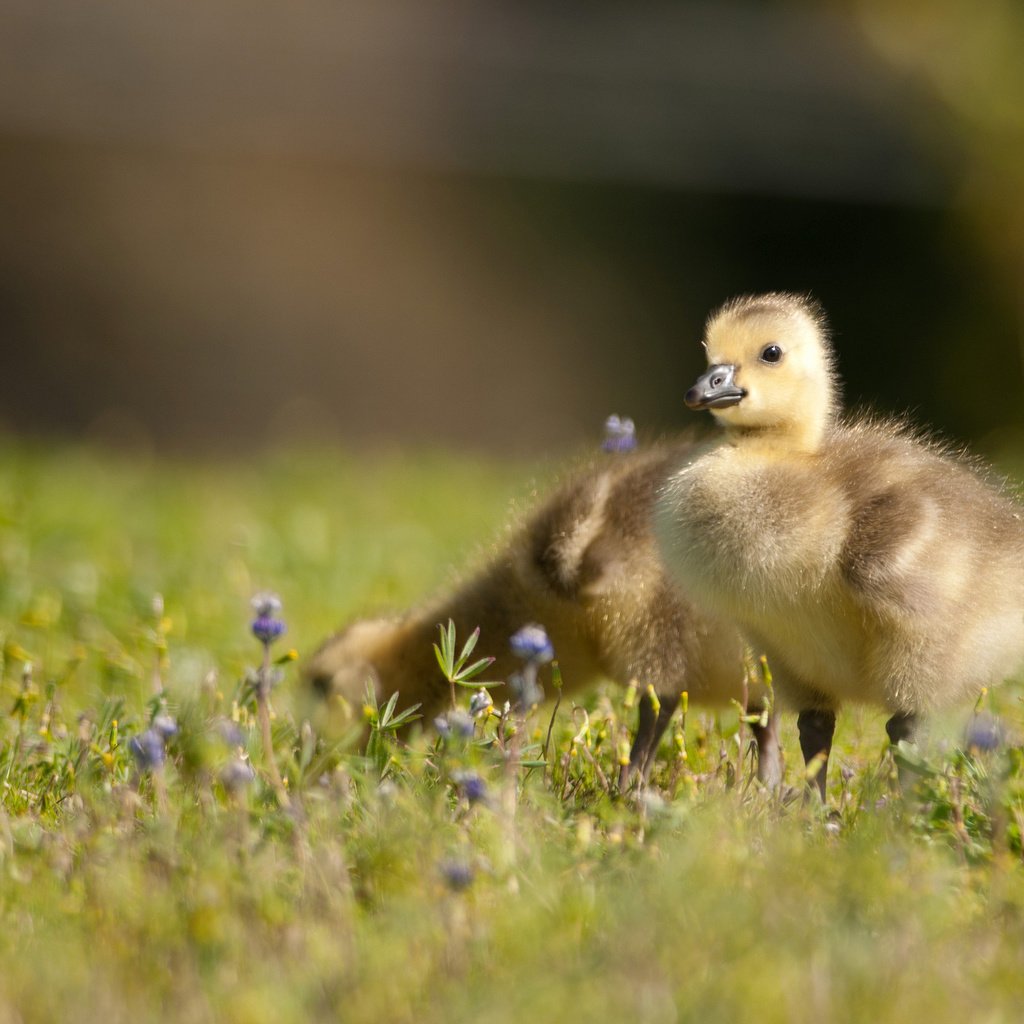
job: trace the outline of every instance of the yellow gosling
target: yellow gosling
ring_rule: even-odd
[[[780,698],[797,709],[804,759],[822,764],[816,782],[822,796],[837,707],[847,700],[883,706],[893,714],[886,727],[892,743],[911,736],[918,714],[976,696],[981,687],[1002,681],[1024,661],[1024,507],[975,463],[915,434],[902,422],[867,417],[841,419],[832,351],[822,311],[812,301],[795,295],[774,293],[733,300],[709,317],[704,342],[710,368],[684,396],[691,409],[709,409],[723,430],[718,439],[683,455],[656,502],[655,530],[668,575],[701,607],[735,621],[755,650],[767,653]]]

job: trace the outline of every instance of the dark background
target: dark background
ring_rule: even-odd
[[[496,453],[544,453],[595,434],[612,410],[657,431],[688,421],[680,397],[702,363],[698,342],[706,313],[733,294],[774,288],[814,293],[834,325],[847,399],[889,410],[908,410],[952,436],[995,448],[1024,423],[1021,316],[1022,83],[1020,18],[1009,4],[919,6],[870,0],[832,5],[705,3],[615,5],[187,2],[13,0],[0,9],[0,425],[8,431],[172,452],[228,451],[315,439],[348,445],[450,443]]]

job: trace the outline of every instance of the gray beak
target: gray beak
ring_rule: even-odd
[[[736,405],[745,397],[746,391],[734,384],[736,366],[728,364],[711,366],[685,394],[684,401],[688,407],[695,410],[723,408]]]

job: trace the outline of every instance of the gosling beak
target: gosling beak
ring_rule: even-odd
[[[684,401],[688,407],[695,410],[724,408],[736,405],[745,397],[747,392],[734,384],[735,365],[712,365],[685,394]]]

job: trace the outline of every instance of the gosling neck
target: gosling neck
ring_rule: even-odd
[[[777,453],[788,452],[797,454],[812,455],[820,452],[833,421],[831,408],[825,407],[817,415],[788,418],[768,423],[723,422],[726,442],[732,445],[766,449]]]

